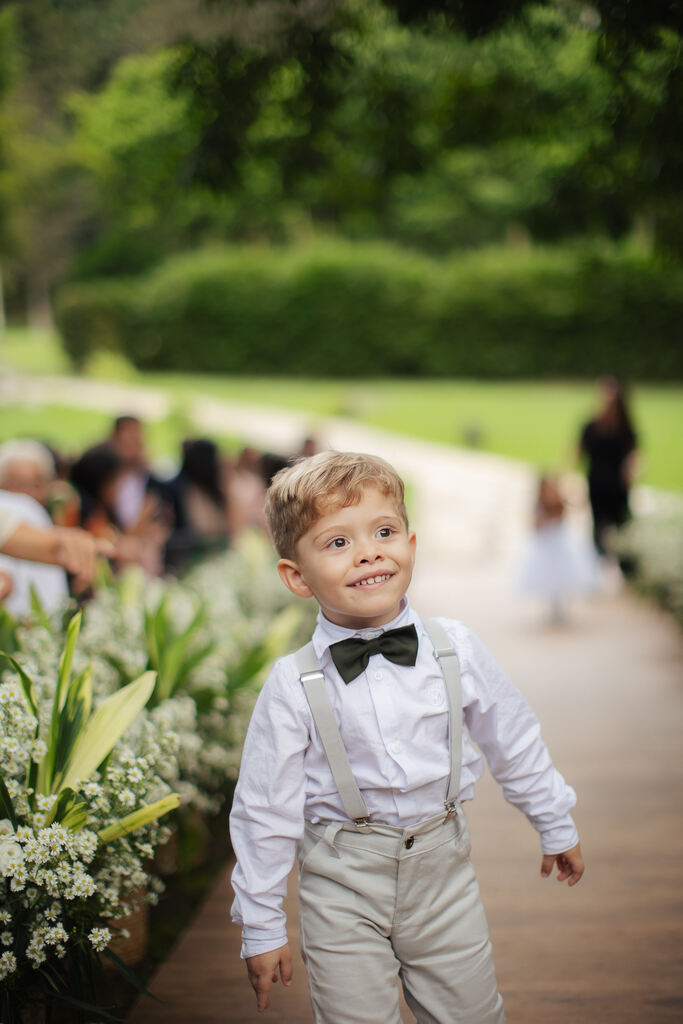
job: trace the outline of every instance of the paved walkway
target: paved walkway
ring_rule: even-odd
[[[325,424],[325,438],[333,447],[372,450],[392,460],[412,482],[412,514],[418,533],[418,563],[411,598],[422,613],[461,617],[477,630],[536,708],[555,762],[579,792],[577,819],[587,860],[587,874],[575,890],[539,877],[540,856],[536,836],[520,814],[506,804],[489,777],[480,782],[470,811],[473,851],[494,942],[499,983],[505,999],[509,1024],[641,1024],[683,1020],[683,886],[680,879],[683,854],[681,736],[683,732],[683,638],[669,617],[626,592],[598,597],[576,606],[571,623],[561,628],[544,625],[540,610],[517,600],[511,584],[515,554],[525,531],[532,490],[531,474],[523,465],[390,436],[343,421]],[[239,934],[228,922],[229,889],[226,872],[150,987],[165,1003],[139,1002],[128,1024],[243,1024],[264,1019],[276,1024],[311,1024],[303,968],[299,965],[293,989],[275,991],[272,1009],[258,1016],[238,958]],[[197,403],[203,429],[228,429],[257,443],[288,450],[310,431],[309,419],[203,400]],[[121,409],[121,396],[108,406],[101,391],[97,407]],[[290,898],[290,922],[296,922],[295,902]],[[123,404],[132,409],[129,392]]]

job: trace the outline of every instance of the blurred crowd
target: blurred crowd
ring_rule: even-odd
[[[21,615],[30,608],[32,587],[46,611],[55,606],[68,592],[91,582],[96,554],[106,554],[114,568],[137,563],[148,575],[176,574],[203,557],[227,547],[246,529],[266,530],[263,512],[265,492],[274,474],[292,459],[315,452],[317,446],[312,438],[305,439],[299,451],[285,455],[245,447],[237,456],[226,456],[211,438],[189,438],[182,443],[177,470],[170,478],[155,474],[148,457],[144,425],[136,415],[121,415],[114,420],[108,437],[72,458],[35,439],[14,439],[0,445],[0,574],[0,596],[13,614]],[[10,530],[20,522],[18,535]],[[78,550],[80,558],[78,566],[73,554]],[[29,546],[21,547],[22,536]]]

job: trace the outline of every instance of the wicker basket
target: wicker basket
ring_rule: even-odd
[[[107,921],[107,926],[115,936],[109,944],[109,949],[129,967],[134,967],[143,961],[146,955],[149,943],[149,905],[143,901],[137,909],[125,916]],[[129,895],[126,902],[135,903],[145,895],[143,889]],[[111,973],[115,973],[117,969],[113,962],[105,958],[106,969]],[[129,933],[128,937],[118,936],[115,933],[125,929]]]

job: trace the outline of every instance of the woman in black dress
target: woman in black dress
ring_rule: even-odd
[[[595,546],[600,554],[605,554],[605,532],[609,527],[622,525],[629,517],[628,497],[634,471],[637,440],[628,411],[623,388],[614,377],[605,377],[598,382],[601,396],[601,409],[597,416],[583,427],[580,439],[580,454],[586,458],[589,495],[593,518]]]

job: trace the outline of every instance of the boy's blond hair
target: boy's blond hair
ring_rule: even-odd
[[[392,498],[407,527],[408,521],[404,500],[404,484],[392,466],[380,457],[360,453],[326,451],[301,460],[281,470],[276,474],[266,495],[265,514],[277,553],[284,558],[294,558],[297,543],[319,517],[334,507],[345,507],[360,502],[364,487],[374,486]]]

